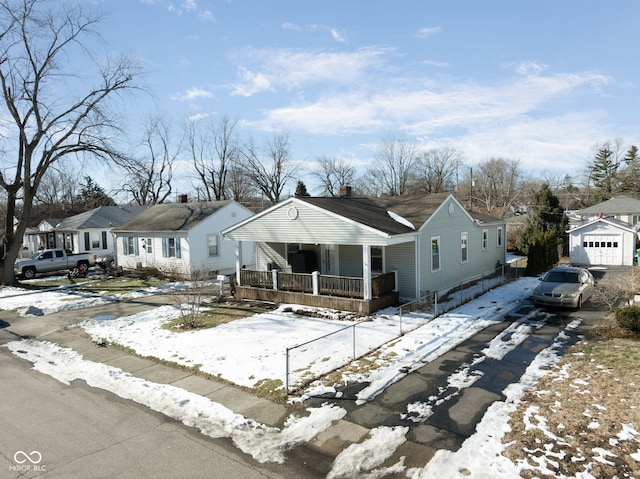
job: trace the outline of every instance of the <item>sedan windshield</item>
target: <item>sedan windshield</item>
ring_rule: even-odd
[[[579,283],[578,276],[578,272],[549,272],[544,278],[545,282],[572,283]]]

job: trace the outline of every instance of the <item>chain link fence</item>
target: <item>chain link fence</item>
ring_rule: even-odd
[[[298,345],[286,349],[286,390],[288,394],[295,393],[321,377],[371,352],[388,342],[403,335],[409,331],[425,324],[436,317],[469,301],[504,283],[509,279],[505,273],[505,266],[500,266],[493,270],[476,276],[457,284],[436,292],[425,292],[420,299],[399,306],[394,314],[381,314],[376,316],[376,320],[358,322]],[[422,319],[416,322],[416,314],[411,313],[416,313]],[[413,316],[411,322],[407,320],[409,315]]]

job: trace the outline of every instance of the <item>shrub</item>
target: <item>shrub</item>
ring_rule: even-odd
[[[619,326],[634,332],[640,332],[640,306],[626,306],[616,310],[615,314],[616,320]]]

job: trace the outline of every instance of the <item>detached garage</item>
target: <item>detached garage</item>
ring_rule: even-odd
[[[570,260],[572,264],[589,265],[616,265],[633,266],[636,252],[636,243],[637,233],[635,229],[627,223],[611,218],[598,218],[569,230],[570,250]]]

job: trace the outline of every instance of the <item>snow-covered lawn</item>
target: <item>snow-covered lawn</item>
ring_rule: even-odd
[[[252,386],[264,379],[285,381],[285,349],[344,327],[349,322],[294,315],[284,307],[209,329],[177,333],[162,328],[163,324],[179,314],[174,306],[164,306],[149,312],[121,318],[93,318],[79,325],[96,339],[119,343],[141,354],[192,366],[240,385]],[[15,353],[34,363],[33,367],[66,383],[78,378],[154,409],[196,427],[212,437],[230,437],[241,450],[264,462],[283,462],[285,448],[310,440],[347,412],[336,406],[315,407],[307,417],[290,419],[282,430],[267,427],[242,417],[220,405],[175,387],[145,381],[111,367],[86,360],[73,351],[49,343],[33,341],[14,341],[7,346]],[[561,330],[552,345],[538,354],[520,381],[504,390],[507,401],[493,403],[472,437],[456,452],[440,451],[425,467],[408,469],[400,462],[387,469],[379,467],[405,439],[406,427],[380,427],[372,430],[367,439],[344,450],[336,459],[329,477],[381,477],[390,472],[403,472],[409,477],[517,477],[524,468],[503,456],[502,436],[508,431],[508,420],[525,392],[533,387],[557,360],[568,336]],[[361,326],[371,344],[384,343],[372,358],[378,368],[368,371],[346,369],[341,382],[367,381],[371,384],[359,393],[359,401],[368,401],[410,371],[437,357],[488,326],[499,321],[530,294],[536,282],[536,278],[521,278],[434,319],[420,314],[403,315],[402,321],[413,329],[399,338],[383,343],[397,334],[399,319],[392,309],[382,311]],[[54,291],[20,296],[15,289],[0,290],[0,308],[24,310],[35,304],[47,313],[69,307],[68,294]],[[480,358],[500,358],[527,338],[534,327],[524,319],[515,322],[485,350]],[[340,340],[325,352],[326,361],[346,362],[353,347]],[[448,382],[458,388],[470,387],[476,379],[464,369],[453,374]],[[306,391],[307,395],[332,390],[335,385],[317,381]],[[430,404],[413,404],[407,413],[423,417],[430,413]],[[80,302],[86,307],[109,299],[83,298],[73,302],[76,308]],[[625,431],[635,439],[637,435],[630,424]],[[591,478],[587,468],[580,478]],[[313,370],[317,359],[307,366]],[[566,327],[575,329],[579,321]]]

